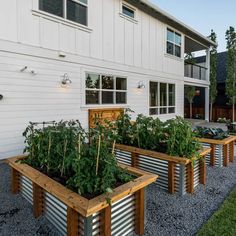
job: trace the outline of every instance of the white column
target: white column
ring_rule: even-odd
[[[205,120],[208,121],[209,121],[209,86],[205,88]],[[206,81],[210,82],[210,49],[209,47],[206,51],[206,69],[207,67],[206,74]]]
[[[210,49],[209,47],[206,51],[206,69],[207,67],[206,74],[206,81],[209,81],[210,79]]]
[[[205,90],[205,120],[209,122],[209,87],[206,87]]]

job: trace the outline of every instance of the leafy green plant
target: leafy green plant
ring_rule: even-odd
[[[199,142],[195,139],[195,135],[192,131],[191,124],[183,119],[182,117],[176,117],[176,119],[172,119],[165,122],[165,129],[164,131],[166,135],[167,151],[168,154],[174,156],[178,156],[182,157],[191,158],[198,156],[198,152],[201,148],[201,146]]]
[[[103,137],[107,137],[105,129],[95,130],[89,134],[85,132],[78,121],[62,121],[58,123],[54,122],[32,123],[28,126],[23,134],[25,138],[26,147],[24,151],[29,156],[23,162],[28,164],[62,183],[86,197],[90,198],[105,192],[111,192],[114,187],[132,180],[134,177],[119,167],[114,155],[114,147],[111,151],[111,146],[112,142],[108,141]]]
[[[229,136],[228,132],[221,130],[223,129],[217,128],[210,128],[198,126],[198,127],[195,128],[194,131],[195,136],[199,138],[206,138],[211,139],[222,140],[228,137],[229,137]]]

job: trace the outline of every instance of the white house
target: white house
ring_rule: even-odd
[[[167,119],[184,113],[184,85],[194,85],[204,87],[206,94],[206,104],[208,104],[209,76],[209,49],[214,43],[202,35],[146,0],[24,0],[1,1],[0,18],[0,159],[22,153],[24,146],[22,132],[30,121],[46,121],[66,119],[79,119],[84,127],[88,127],[88,110],[92,108],[128,107],[135,111],[135,114],[141,113]],[[201,67],[185,65],[184,58],[185,53],[206,49],[207,59],[205,65],[206,69]],[[208,119],[208,106],[206,106],[206,119]],[[67,84],[62,86],[62,80]]]

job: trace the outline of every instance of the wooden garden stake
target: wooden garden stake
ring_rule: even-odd
[[[96,167],[96,176],[98,174],[98,170],[99,160],[100,151],[101,139],[101,135],[99,135],[98,148],[97,158]]]
[[[79,134],[78,146],[78,150],[79,158],[78,158],[80,161],[81,153],[81,134]]]
[[[114,155],[115,148],[116,142],[116,141],[115,139],[113,143],[112,154]]]

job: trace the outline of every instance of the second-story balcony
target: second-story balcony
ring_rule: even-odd
[[[206,80],[207,72],[207,68],[199,65],[198,64],[194,64],[186,62],[185,61],[184,76],[186,77],[202,80]]]

